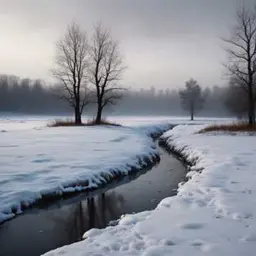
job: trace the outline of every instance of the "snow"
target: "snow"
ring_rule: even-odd
[[[17,122],[20,127],[20,122],[16,120],[9,120],[6,125],[6,121],[2,121],[7,129],[7,132],[0,132],[0,164],[1,168],[0,177],[0,223],[13,217],[17,214],[21,213],[24,208],[47,196],[59,196],[65,193],[70,193],[91,188],[96,188],[108,182],[117,176],[126,175],[130,172],[137,171],[150,164],[155,163],[159,155],[154,143],[150,136],[159,131],[167,131],[169,124],[159,124],[129,127],[111,127],[107,126],[93,127],[70,127],[50,128],[45,126],[45,120],[33,121],[24,121],[22,129],[14,127]]]
[[[172,149],[179,151],[186,160],[194,164],[190,169],[188,174],[189,180],[185,183],[180,184],[177,196],[163,199],[155,210],[123,216],[117,226],[110,226],[102,230],[92,229],[84,234],[84,241],[60,248],[46,254],[47,256],[64,255],[87,255],[96,256],[109,255],[113,256],[118,255],[140,255],[144,256],[167,255],[181,256],[186,255],[245,255],[250,256],[255,255],[256,243],[256,171],[256,137],[238,133],[234,136],[223,134],[217,135],[195,133],[205,125],[180,125],[165,133],[162,137]]]
[[[9,132],[18,131],[35,129],[39,129],[44,127],[47,125],[48,119],[21,119],[23,118],[16,119],[4,118],[0,118],[0,135],[2,131],[3,132]]]
[[[234,119],[226,118],[208,118],[198,117],[195,121],[191,122],[188,117],[159,116],[112,116],[107,118],[109,121],[126,126],[135,127],[141,126],[142,127],[152,127],[152,125],[157,125],[167,123],[177,124],[190,123],[196,124],[201,123],[221,123],[230,122]],[[29,116],[25,115],[25,116],[20,115],[20,116],[13,115],[13,116],[0,116],[0,132],[9,132],[25,130],[37,129],[41,129],[51,123],[55,120],[66,120],[72,118],[69,116],[32,116],[34,115]],[[93,118],[89,116],[83,116],[83,121],[90,120]]]
[[[55,120],[68,120],[72,117],[58,116],[35,116],[0,116],[0,132],[9,132],[25,130],[37,129],[41,129],[51,123]],[[142,127],[152,127],[154,125],[168,123],[171,119],[172,123],[183,121],[186,122],[189,120],[186,118],[178,118],[173,117],[171,118],[167,116],[158,116],[154,117],[150,116],[146,117],[128,116],[114,116],[107,119],[112,122],[126,126],[135,127],[141,126]],[[88,116],[83,116],[84,121],[92,119],[92,117]],[[211,119],[214,120],[216,119]]]

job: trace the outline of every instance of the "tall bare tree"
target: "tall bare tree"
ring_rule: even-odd
[[[194,117],[195,113],[203,107],[204,101],[202,90],[200,86],[195,79],[190,79],[190,80],[186,82],[185,87],[182,91],[181,89],[179,93],[180,94],[180,98],[182,106],[185,110],[188,110],[190,114],[191,120],[194,120]]]
[[[226,66],[228,70],[230,75],[234,78],[240,80],[240,85],[245,91],[247,95],[248,103],[248,120],[250,125],[255,124],[255,98],[254,91],[256,71],[256,10],[249,10],[244,7],[239,11],[237,13],[237,24],[232,33],[231,38],[227,39],[223,39],[230,47],[226,49],[229,56],[229,64]]]
[[[109,31],[103,28],[101,24],[98,24],[95,28],[92,40],[92,44],[90,48],[90,60],[91,82],[95,87],[96,98],[97,108],[97,114],[95,119],[95,123],[100,124],[102,120],[102,113],[104,108],[108,105],[112,105],[116,104],[116,101],[121,98],[121,91],[124,89],[120,86],[119,82],[125,68],[123,64],[123,60],[119,51],[119,47],[118,42],[114,41],[111,36]]]
[[[63,100],[67,101],[72,108],[74,112],[75,118],[75,124],[80,125],[82,122],[81,117],[85,106],[89,103],[88,98],[87,87],[86,87],[88,75],[87,71],[88,67],[88,45],[86,33],[76,23],[72,23],[67,29],[66,33],[63,38],[58,41],[56,47],[56,58],[55,60],[56,68],[52,70],[53,74],[60,83],[61,91],[61,95],[60,96]]]

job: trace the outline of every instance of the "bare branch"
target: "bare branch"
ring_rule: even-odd
[[[247,93],[248,105],[248,112],[249,124],[255,124],[255,108],[254,104],[255,94],[255,84],[256,76],[255,78],[256,70],[256,10],[254,12],[243,7],[240,11],[237,12],[237,26],[233,32],[233,36],[229,39],[223,39],[228,44],[230,48],[226,50],[228,54],[229,58],[229,63],[226,67],[232,79],[238,80],[240,82],[236,82],[236,85],[243,89]]]
[[[88,77],[88,45],[87,41],[86,34],[76,23],[72,23],[67,29],[66,34],[57,42],[56,49],[55,68],[52,72],[56,79],[61,83],[63,91],[60,98],[67,101],[74,110],[75,115],[76,123],[81,124],[81,116],[84,108],[87,103],[87,97],[85,88],[87,83]],[[84,95],[80,94],[84,93]]]
[[[96,122],[100,123],[101,121],[102,110],[109,104],[114,104],[120,97],[115,94],[115,91],[121,90],[122,87],[116,85],[116,82],[120,80],[125,69],[123,65],[123,60],[120,54],[119,50],[119,46],[117,42],[113,40],[108,30],[103,29],[102,25],[98,24],[95,28],[93,37],[93,41],[90,52],[91,52],[91,74],[90,81],[95,87],[98,111],[97,112]],[[110,91],[113,94],[109,95]]]

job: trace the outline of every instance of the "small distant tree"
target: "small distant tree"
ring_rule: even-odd
[[[204,102],[204,100],[201,87],[200,86],[195,79],[190,79],[190,80],[186,82],[185,87],[184,89],[179,91],[180,98],[182,107],[186,110],[188,110],[192,121],[193,119],[194,121],[194,116],[196,112],[197,111],[203,108]]]
[[[66,34],[57,42],[56,51],[56,58],[55,60],[56,68],[52,70],[53,74],[60,84],[59,90],[61,99],[67,101],[72,108],[74,112],[75,116],[75,124],[80,125],[82,122],[81,118],[84,108],[89,102],[88,98],[87,87],[86,88],[88,73],[87,75],[88,61],[88,46],[86,33],[76,23],[72,23],[67,29]]]
[[[256,63],[256,10],[249,10],[244,7],[237,12],[237,24],[232,32],[232,36],[228,39],[222,39],[230,46],[226,50],[229,56],[229,60],[227,65],[226,65],[229,75],[239,81],[238,86],[244,90],[247,96],[247,109],[248,121],[250,125],[255,124],[255,89]]]
[[[104,29],[100,23],[95,28],[92,40],[92,44],[90,48],[90,69],[91,73],[90,80],[93,85],[94,85],[95,89],[97,108],[97,113],[95,121],[96,124],[100,124],[102,119],[102,113],[104,108],[109,105],[114,105],[122,96],[121,92],[123,89],[119,84],[122,75],[125,68],[123,64],[123,60],[119,51],[119,47],[118,42],[114,41],[111,36],[109,31]]]

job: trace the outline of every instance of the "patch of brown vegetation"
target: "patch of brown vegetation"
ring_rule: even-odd
[[[248,123],[242,122],[238,122],[240,123],[236,123],[217,125],[211,125],[203,129],[198,132],[200,134],[210,132],[256,132],[256,125],[249,125]]]
[[[117,127],[121,126],[120,124],[113,122],[111,122],[106,119],[102,119],[100,124],[97,124],[95,119],[91,119],[93,120],[88,120],[85,125],[89,126],[102,125],[115,126],[119,126]]]
[[[79,126],[83,126],[86,124],[77,124],[71,119],[61,120],[57,119],[53,121],[46,126],[51,127],[64,127]]]
[[[51,122],[51,123],[46,126],[51,127],[67,127],[84,126],[92,126],[101,125],[116,126],[120,126],[122,125],[112,122],[111,122],[103,118],[100,124],[97,124],[95,120],[89,120],[86,122],[81,124],[77,124],[71,119],[67,119],[65,120],[55,120]]]

